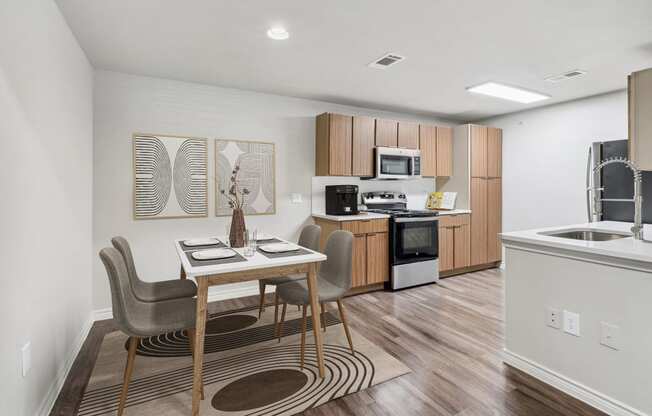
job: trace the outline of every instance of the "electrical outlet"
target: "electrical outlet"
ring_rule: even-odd
[[[560,329],[561,327],[561,315],[559,310],[548,307],[546,310],[546,325],[556,329]]]
[[[564,332],[576,336],[580,337],[580,315],[576,313],[564,310],[563,315],[563,328]]]
[[[31,368],[31,344],[32,343],[28,342],[22,347],[21,351],[22,357],[22,377],[26,377],[29,372]]]
[[[615,325],[604,322],[601,322],[601,336],[600,343],[605,346],[606,346],[615,350],[619,350],[620,339],[619,334],[619,327]]]

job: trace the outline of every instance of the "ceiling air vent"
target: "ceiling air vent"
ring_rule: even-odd
[[[367,65],[371,68],[385,69],[404,60],[406,57],[393,53],[388,53],[376,60]]]
[[[558,75],[552,76],[545,78],[545,80],[553,83],[557,83],[582,76],[586,74],[588,72],[581,70],[574,70]]]

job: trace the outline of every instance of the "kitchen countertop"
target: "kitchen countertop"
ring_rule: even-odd
[[[329,215],[321,213],[312,213],[313,217],[324,219],[332,221],[352,221],[361,220],[382,219],[386,219],[390,217],[386,214],[370,213],[362,213],[355,215]]]
[[[645,263],[652,267],[652,242],[640,241],[629,237],[607,241],[590,241],[576,240],[543,235],[548,232],[579,229],[586,229],[611,232],[624,232],[630,234],[631,223],[608,221],[603,222],[578,224],[504,233],[500,234],[503,244],[507,246],[513,245],[517,246],[524,243],[530,246],[536,245],[539,250],[545,251],[546,247],[553,249],[559,249],[587,255],[607,256],[613,258]],[[652,238],[651,234],[646,238]]]
[[[437,211],[439,216],[454,215],[466,214],[470,214],[472,210],[468,209],[455,209],[451,210],[434,210],[432,211]]]

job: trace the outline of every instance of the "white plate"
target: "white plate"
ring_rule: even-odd
[[[185,246],[191,247],[196,246],[213,245],[215,245],[219,244],[219,240],[212,238],[205,238],[201,239],[194,239],[186,240],[183,242]]]
[[[257,235],[257,240],[267,240],[275,238],[274,236],[266,233],[258,232]]]
[[[261,245],[260,248],[262,250],[269,253],[280,253],[285,252],[296,251],[300,250],[300,247],[296,245],[282,242],[283,243],[274,243]]]
[[[211,260],[229,258],[234,256],[237,254],[233,250],[224,248],[219,248],[215,249],[211,249],[198,251],[192,253],[192,257],[196,260]]]

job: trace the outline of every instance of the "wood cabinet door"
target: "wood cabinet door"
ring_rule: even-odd
[[[473,178],[471,180],[471,187],[470,196],[471,200],[470,207],[472,211],[471,216],[471,266],[488,263],[487,250],[487,223],[488,219],[487,214],[487,179],[483,178]]]
[[[361,287],[367,285],[367,240],[365,234],[361,234],[357,235],[354,235],[352,269],[352,287]]]
[[[451,270],[454,268],[454,252],[455,248],[454,233],[455,229],[454,226],[440,224],[439,229],[439,271],[443,272]]]
[[[487,129],[487,177],[492,178],[498,178],[502,177],[502,130],[497,128],[489,127]]]
[[[472,125],[470,127],[471,168],[471,176],[484,178],[487,177],[487,127]]]
[[[375,119],[370,117],[354,116],[352,121],[353,125],[352,136],[352,176],[365,176],[363,177],[373,176],[374,158],[373,150],[375,145]]]
[[[405,148],[415,149],[419,149],[419,126],[417,123],[403,122],[398,122],[398,147]]]
[[[502,246],[498,235],[502,230],[502,180],[499,178],[493,178],[487,180],[487,255],[488,262],[497,262],[502,260]]]
[[[375,145],[385,147],[398,147],[398,124],[396,121],[383,119],[376,119],[375,140]]]
[[[449,127],[437,127],[436,154],[436,176],[441,177],[449,177],[453,175],[453,130]]]
[[[352,158],[351,152],[352,148],[352,117],[338,114],[330,114],[329,127],[329,174],[335,176],[351,176]]]
[[[420,131],[419,144],[421,152],[421,172],[422,176],[433,177],[437,176],[437,127],[426,125],[420,125]]]
[[[388,233],[381,233],[367,234],[367,251],[366,255],[367,267],[367,285],[389,281],[389,250]]]
[[[454,230],[454,268],[456,269],[468,267],[470,266],[470,249],[471,233],[470,224],[458,224]]]

